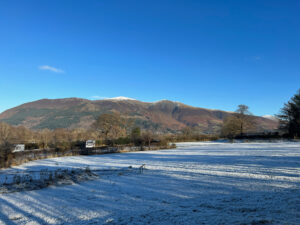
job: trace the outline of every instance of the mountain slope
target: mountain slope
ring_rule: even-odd
[[[29,128],[36,129],[40,129],[47,128],[51,129],[62,128],[89,128],[94,121],[100,114],[105,113],[117,112],[126,117],[134,119],[136,124],[146,129],[158,130],[164,132],[173,132],[188,126],[197,128],[203,132],[208,133],[214,132],[219,130],[224,117],[228,116],[230,112],[193,107],[178,102],[174,102],[166,100],[150,103],[143,102],[123,97],[101,100],[97,100],[93,101],[85,99],[76,98],[56,99],[44,99],[24,104],[8,110],[0,114],[0,121],[6,122],[12,125],[22,125]],[[269,130],[276,128],[278,122],[262,117],[255,117],[256,122],[258,122],[260,129]]]

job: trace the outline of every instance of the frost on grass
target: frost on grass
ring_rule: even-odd
[[[28,191],[41,189],[53,185],[69,185],[85,181],[96,179],[98,176],[97,174],[92,172],[88,166],[84,169],[70,169],[72,170],[64,169],[65,170],[60,169],[52,170],[44,169],[35,174],[37,172],[30,172],[26,174],[24,173],[17,173],[10,176],[5,176],[3,183],[0,182],[0,194],[10,193],[15,192]]]
[[[53,171],[58,169],[85,168],[88,164],[92,170],[104,171],[120,170],[131,166],[136,169],[145,163],[147,169],[144,173],[106,172],[96,172],[101,178],[69,185],[51,186],[43,189],[24,192],[18,192],[0,195],[0,224],[167,224],[299,224],[300,218],[300,143],[191,143],[177,144],[178,149],[95,156],[68,157],[35,161],[5,171],[11,173],[32,170],[38,170],[47,169]],[[2,170],[0,177],[4,174]]]

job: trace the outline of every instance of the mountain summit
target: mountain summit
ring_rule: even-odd
[[[116,100],[119,101],[117,100],[121,101],[132,100],[137,100],[132,98],[121,96],[118,97],[108,98],[102,99],[105,100]]]
[[[78,98],[52,99],[42,99],[37,101],[26,103],[6,111],[0,114],[0,121],[8,123],[12,125],[21,125],[33,129],[40,129],[47,128],[51,129],[62,128],[89,128],[91,125],[100,114],[116,112],[125,117],[130,118],[135,120],[136,125],[146,129],[150,129],[163,132],[173,132],[188,127],[194,127],[205,133],[210,133],[218,131],[222,124],[223,119],[232,113],[219,110],[213,110],[189,106],[179,102],[175,102],[167,100],[163,100],[151,103],[143,102],[133,99],[125,97],[118,97],[114,98],[99,100],[90,100]],[[277,125],[276,121],[261,117],[254,117],[261,130],[270,130],[275,129]]]

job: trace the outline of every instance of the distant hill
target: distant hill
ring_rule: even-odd
[[[151,103],[143,102],[123,97],[100,100],[91,100],[76,98],[54,99],[43,99],[36,101],[27,103],[8,110],[0,114],[0,121],[8,123],[12,125],[21,125],[33,129],[40,129],[47,128],[51,129],[62,128],[89,128],[96,118],[101,114],[105,113],[118,112],[124,117],[133,118],[138,126],[147,129],[157,130],[163,132],[174,132],[188,126],[196,128],[205,133],[210,133],[218,131],[222,124],[223,119],[231,113],[229,112],[193,107],[177,102],[165,100]],[[277,128],[277,122],[268,118],[260,117],[254,117],[261,130],[271,130]]]

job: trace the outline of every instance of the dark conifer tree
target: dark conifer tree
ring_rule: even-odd
[[[292,138],[296,137],[300,137],[300,88],[299,91],[291,98],[289,102],[285,104],[283,108],[282,107],[281,112],[277,117],[278,118],[280,123],[279,128],[288,134]]]

